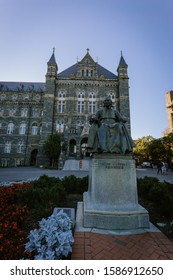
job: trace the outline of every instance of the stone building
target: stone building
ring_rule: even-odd
[[[130,133],[129,82],[127,70],[128,66],[125,61],[122,54],[117,69],[117,75],[111,72],[94,61],[88,50],[82,60],[76,63],[65,70],[59,73],[54,50],[47,64],[47,70],[45,83],[11,82],[0,82],[0,166],[41,165],[47,165],[49,161],[42,152],[42,146],[49,135],[56,132],[63,133],[67,144],[67,151],[66,158],[72,157],[78,159],[86,155],[86,149],[89,125],[89,117],[93,114],[102,106],[105,96],[111,96],[114,105],[120,112],[128,118],[127,127]]]
[[[166,93],[166,108],[168,120],[168,128],[165,132],[164,130],[164,136],[168,135],[168,134],[173,132],[173,91],[170,91]]]

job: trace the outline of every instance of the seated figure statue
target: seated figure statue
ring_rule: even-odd
[[[96,115],[93,115],[90,120],[90,126],[88,140],[88,151],[92,153],[105,152],[111,153],[122,154],[130,153],[133,151],[134,143],[126,128],[125,123],[128,120],[123,116],[116,110],[112,106],[112,101],[110,97],[106,97],[103,103],[104,104],[103,108],[97,111]]]

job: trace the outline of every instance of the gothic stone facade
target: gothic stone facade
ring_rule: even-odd
[[[53,133],[63,133],[67,143],[67,151],[66,158],[72,157],[78,159],[86,155],[86,151],[89,123],[89,117],[97,111],[102,106],[105,96],[111,96],[114,105],[120,112],[128,118],[127,127],[130,133],[129,85],[129,80],[127,70],[128,67],[122,55],[117,68],[117,75],[106,69],[94,61],[87,48],[87,52],[83,59],[60,73],[58,73],[58,66],[56,62],[54,51],[50,59],[47,64],[47,70],[45,83],[32,83],[4,82],[0,82],[0,166],[41,165],[48,165],[49,161],[42,152],[42,147],[46,139]]]

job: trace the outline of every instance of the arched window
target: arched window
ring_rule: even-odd
[[[89,109],[88,107],[89,111],[88,109],[89,113],[94,114],[96,111],[96,97],[95,93],[90,93],[89,96]]]
[[[24,123],[20,124],[19,129],[19,134],[23,135],[26,134],[26,125],[27,124]]]
[[[11,122],[10,122],[7,127],[7,134],[13,134],[14,130],[14,124]]]
[[[59,92],[58,99],[58,112],[60,113],[64,113],[65,111],[65,94],[66,93],[62,92],[60,94]]]
[[[10,153],[11,151],[11,142],[10,141],[6,141],[4,149],[4,153]]]
[[[31,134],[33,135],[37,135],[38,133],[38,127],[37,123],[33,123],[32,126]]]
[[[79,127],[84,125],[83,121],[79,120],[77,120],[76,123],[76,127]]]
[[[84,101],[85,97],[84,93],[80,93],[79,95],[78,93],[78,113],[84,113]]]
[[[19,141],[17,145],[17,153],[23,153],[24,151],[24,146],[23,141]]]
[[[21,117],[27,117],[28,113],[28,109],[27,108],[23,108],[21,111]]]

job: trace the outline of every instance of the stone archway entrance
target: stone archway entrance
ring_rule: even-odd
[[[36,160],[38,152],[38,149],[34,149],[34,151],[33,149],[31,153],[30,164],[32,166],[36,166]]]
[[[76,157],[77,152],[77,148],[76,141],[77,140],[71,139],[69,143],[69,156],[72,157]]]

